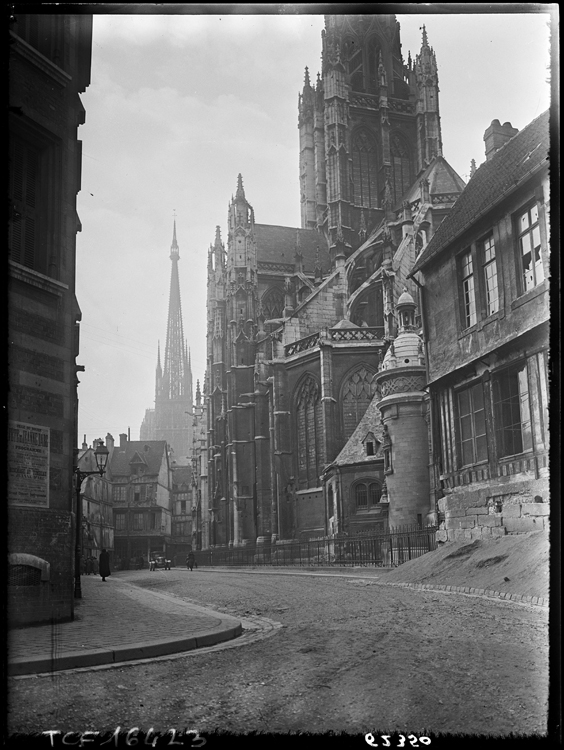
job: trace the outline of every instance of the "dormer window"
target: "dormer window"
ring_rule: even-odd
[[[375,437],[371,432],[366,435],[363,441],[365,451],[365,455],[370,456],[375,456],[377,452],[380,445],[379,441]]]

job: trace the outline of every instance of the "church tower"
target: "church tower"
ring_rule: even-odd
[[[166,440],[172,450],[171,461],[175,461],[177,465],[191,465],[193,419],[193,401],[191,364],[187,343],[184,338],[178,270],[178,264],[180,257],[176,234],[176,223],[174,219],[170,258],[172,263],[166,341],[164,356],[164,370],[161,364],[160,343],[157,358],[154,413],[146,415],[141,431],[141,439]],[[152,422],[151,429],[145,429],[148,416]]]
[[[331,246],[342,243],[348,257],[375,226],[398,205],[403,195],[442,148],[439,109],[437,63],[423,26],[421,51],[414,62],[403,60],[400,38],[400,26],[394,15],[326,15],[322,38],[322,69],[314,88],[307,69],[298,104],[299,116],[301,217],[302,227],[322,230]],[[338,254],[333,252],[333,266]]]

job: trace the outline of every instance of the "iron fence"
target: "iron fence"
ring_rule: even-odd
[[[362,566],[391,567],[396,566],[436,549],[436,526],[422,527],[399,527],[383,533],[359,533],[352,535],[337,535],[329,537],[322,537],[301,542],[285,542],[266,545],[251,545],[228,547],[215,547],[195,552],[195,558],[198,566],[265,566],[348,567]]]

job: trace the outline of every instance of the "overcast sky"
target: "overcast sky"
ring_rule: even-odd
[[[180,252],[179,268],[185,337],[191,350],[193,379],[203,383],[206,361],[206,253],[219,223],[225,241],[228,202],[235,191],[239,171],[258,223],[296,226],[300,224],[297,103],[307,65],[313,82],[320,70],[322,15],[145,15],[139,14],[93,16],[92,81],[82,98],[87,122],[78,129],[83,144],[82,187],[77,203],[83,231],[77,236],[77,296],[82,312],[80,357],[76,360],[87,368],[79,376],[79,442],[130,431],[135,440],[146,409],[153,406],[158,341],[164,355],[171,265],[169,255],[175,211]],[[532,14],[495,14],[399,15],[403,58],[419,53],[423,22],[438,62],[443,155],[465,181],[473,158],[479,166],[484,160],[483,132],[495,118],[521,129],[550,106],[550,5],[538,6],[545,12]]]

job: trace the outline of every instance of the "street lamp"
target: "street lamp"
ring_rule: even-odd
[[[77,466],[74,471],[76,486],[76,528],[75,551],[75,574],[74,597],[78,599],[82,599],[80,561],[81,563],[81,537],[82,515],[81,489],[82,481],[89,476],[99,474],[101,477],[105,473],[109,452],[104,443],[100,440],[94,453],[97,467],[96,471],[83,471]]]

